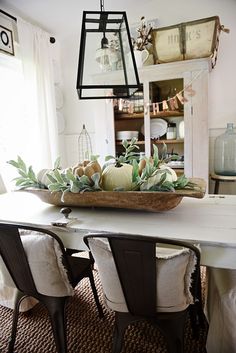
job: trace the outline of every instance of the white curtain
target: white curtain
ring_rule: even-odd
[[[53,64],[50,47],[50,35],[43,30],[18,18],[17,23],[19,39],[20,55],[23,67],[23,74],[25,85],[25,103],[26,115],[28,115],[30,127],[28,130],[31,135],[29,138],[30,143],[27,148],[31,149],[31,163],[35,169],[46,168],[52,168],[54,162],[59,155],[58,127],[57,122],[53,73]]]

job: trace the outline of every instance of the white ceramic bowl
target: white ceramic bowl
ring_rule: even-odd
[[[139,131],[117,131],[116,135],[116,139],[119,140],[129,140],[133,138],[138,138]]]

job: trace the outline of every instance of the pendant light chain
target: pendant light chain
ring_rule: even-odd
[[[100,7],[102,13],[104,10],[104,0],[100,0]]]

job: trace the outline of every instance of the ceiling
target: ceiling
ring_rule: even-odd
[[[87,1],[77,0],[33,0],[0,0],[3,10],[11,11],[14,16],[19,16],[36,24],[48,31],[53,35],[58,36],[62,38],[73,32],[77,32],[79,28],[83,10],[98,11],[100,10],[100,0],[91,0]],[[108,0],[104,2],[105,6],[105,10],[114,11],[116,10],[121,11],[127,11],[133,7],[143,3],[143,0],[118,0]],[[146,0],[147,3],[152,0]]]

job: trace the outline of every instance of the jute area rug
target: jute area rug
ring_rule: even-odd
[[[88,279],[83,279],[77,287],[74,296],[69,299],[66,312],[67,318],[68,353],[107,353],[111,352],[114,315],[104,307],[105,315],[105,319],[99,319],[98,315],[89,283]],[[20,314],[18,326],[17,339],[14,353],[56,353],[56,350],[53,338],[49,319],[46,311],[42,305],[38,304],[27,314]],[[165,341],[160,331],[146,322],[142,322],[128,327],[125,336],[125,344],[122,353],[167,353],[165,345]],[[186,324],[185,345],[185,353],[205,353],[205,344],[207,331],[206,327],[201,330],[199,340],[193,340],[189,319]],[[10,334],[12,314],[11,310],[0,306],[0,353],[7,353],[7,342]],[[102,301],[101,286],[97,272],[95,271],[94,276],[99,295]]]

